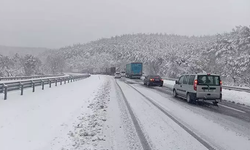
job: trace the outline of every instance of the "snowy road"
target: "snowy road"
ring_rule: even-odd
[[[33,150],[79,150],[81,149],[138,150],[195,149],[199,150],[206,149],[232,150],[235,149],[247,150],[250,146],[250,120],[245,116],[250,112],[248,108],[240,108],[233,106],[229,106],[226,102],[225,106],[216,107],[200,105],[189,105],[182,100],[173,98],[167,87],[159,88],[149,88],[142,85],[139,80],[119,79],[115,79],[109,76],[94,75],[86,79],[69,84],[50,89],[46,91],[39,90],[35,93],[28,93],[22,97],[16,92],[11,92],[9,101],[0,101],[0,150],[14,150],[18,149]]]
[[[250,123],[250,106],[246,105],[237,104],[235,103],[229,102],[229,100],[223,100],[223,101],[219,103],[219,107],[211,105],[211,103],[205,103],[201,102],[194,106],[204,109],[221,114],[222,114],[242,120]],[[164,87],[150,87],[152,90],[161,92],[162,93],[172,96],[172,82],[174,81],[169,81],[169,83],[165,83],[164,81]],[[232,91],[230,92],[232,93],[228,92],[228,89],[223,95],[224,98],[222,99],[227,99],[229,96],[231,100],[238,101],[237,98],[240,98],[241,92],[237,91]],[[132,84],[138,84],[142,85],[143,84],[141,80],[136,80],[126,79],[126,82]],[[179,103],[179,105],[187,105],[186,101],[182,99],[176,98],[178,99],[171,99],[174,101]],[[250,93],[246,93],[244,94],[248,94]],[[228,95],[229,93],[230,93],[230,95]],[[231,95],[235,94],[234,95],[234,96]]]
[[[248,149],[250,142],[250,127],[249,122],[243,120],[238,118],[229,116],[216,112],[212,111],[208,109],[204,109],[204,107],[199,107],[185,103],[180,100],[174,98],[173,99],[171,95],[158,91],[158,87],[156,88],[148,88],[142,85],[141,83],[139,84],[126,79],[130,85],[159,106],[189,129],[205,141],[212,147],[215,149]]]

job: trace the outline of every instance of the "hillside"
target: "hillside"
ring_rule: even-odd
[[[153,73],[171,77],[178,77],[180,74],[185,73],[211,72],[221,74],[224,80],[229,83],[238,84],[250,84],[249,70],[250,62],[249,53],[250,55],[250,34],[249,27],[238,26],[229,33],[220,34],[212,36],[191,37],[185,36],[162,34],[141,34],[125,35],[102,39],[85,44],[78,44],[71,46],[65,47],[53,52],[54,54],[49,56],[55,59],[59,57],[63,59],[65,70],[69,71],[72,69],[84,70],[93,68],[99,71],[107,67],[115,66],[124,69],[126,63],[137,61],[144,62],[144,71],[146,74]]]
[[[1,76],[12,76],[17,74],[22,75],[22,74],[55,73],[66,71],[68,72],[77,70],[81,71],[86,70],[104,71],[108,67],[114,66],[119,68],[120,70],[124,70],[126,63],[137,61],[144,63],[144,74],[158,74],[169,77],[175,78],[184,73],[193,73],[204,72],[217,73],[222,75],[224,82],[234,85],[250,85],[250,28],[245,26],[238,26],[230,32],[211,36],[202,36],[198,37],[194,36],[189,37],[187,36],[172,35],[166,34],[131,34],[102,39],[84,44],[77,44],[61,48],[53,51],[44,49],[41,50],[37,49],[35,50],[23,48],[24,51],[18,50],[19,56],[14,55],[10,57],[0,55]],[[19,53],[24,53],[29,52],[33,54],[23,56]],[[22,67],[22,72],[18,71],[19,65],[21,61]]]
[[[72,68],[88,68],[103,69],[107,67],[114,66],[119,67],[123,69],[126,63],[133,61],[139,61],[144,63],[145,69],[145,73],[157,73],[169,76],[174,77],[184,70],[192,72],[193,71],[200,71],[202,68],[192,68],[193,65],[195,65],[193,60],[198,58],[201,52],[211,45],[215,42],[215,36],[191,37],[174,35],[160,34],[136,34],[134,35],[128,35],[118,36],[107,39],[103,39],[86,44],[82,45],[80,44],[67,47],[61,48],[58,52],[63,55],[66,60],[67,67]]]

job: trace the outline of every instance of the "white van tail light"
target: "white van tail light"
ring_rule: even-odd
[[[194,80],[194,90],[197,91],[197,85],[198,81],[196,80]]]

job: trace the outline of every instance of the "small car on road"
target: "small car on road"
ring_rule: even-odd
[[[145,76],[144,81],[144,85],[151,86],[161,86],[162,88],[163,84],[163,79],[158,75],[147,75],[149,76]]]
[[[116,72],[114,75],[115,78],[121,78],[121,76],[120,72]]]
[[[126,75],[125,71],[122,71],[121,74],[122,77],[125,77]]]

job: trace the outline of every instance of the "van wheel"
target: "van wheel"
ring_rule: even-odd
[[[173,95],[176,99],[177,95],[176,90],[174,88],[173,93]]]
[[[191,103],[192,101],[191,95],[188,93],[186,98],[188,103]]]

